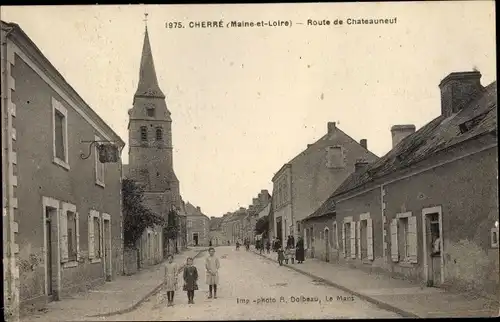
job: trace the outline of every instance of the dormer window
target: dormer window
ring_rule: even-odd
[[[146,141],[148,140],[147,135],[147,127],[145,126],[141,126],[140,130],[141,134],[141,141]]]
[[[162,128],[158,127],[156,129],[156,140],[158,141],[162,141],[163,139],[163,133]]]

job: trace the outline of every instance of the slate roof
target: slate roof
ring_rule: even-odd
[[[439,152],[478,136],[496,131],[497,123],[497,86],[496,81],[485,87],[481,94],[457,113],[449,117],[439,116],[414,133],[403,139],[399,144],[380,159],[367,166],[365,171],[351,174],[339,187],[330,198],[339,196],[361,186],[366,185],[377,179],[426,159]]]

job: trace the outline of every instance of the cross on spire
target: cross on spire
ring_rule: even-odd
[[[145,22],[145,26],[147,29],[147,23],[148,19],[147,21],[148,17],[147,19],[148,13],[144,13],[145,18],[142,20]]]

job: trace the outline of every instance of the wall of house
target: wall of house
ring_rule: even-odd
[[[335,216],[324,216],[302,222],[303,228],[303,231],[302,237],[304,238],[304,245],[306,249],[305,253],[306,257],[319,259],[325,261],[328,259],[331,262],[337,261],[339,256],[338,242],[338,238],[334,231]],[[324,233],[326,227],[329,232],[328,250],[327,247],[327,241]],[[309,239],[311,229],[313,233]],[[305,233],[306,229],[308,233]],[[327,252],[329,253],[327,257]]]
[[[380,188],[376,188],[367,192],[358,195],[352,198],[343,200],[340,198],[336,205],[337,234],[339,241],[339,248],[342,250],[338,260],[343,263],[347,263],[361,268],[364,267],[370,268],[370,266],[386,268],[383,259],[383,230],[382,215],[381,192]],[[369,213],[372,220],[373,230],[373,245],[374,261],[366,260],[353,259],[350,257],[345,257],[343,251],[342,229],[346,217],[351,217],[354,222],[360,222],[360,214]],[[346,240],[347,244],[350,241]]]
[[[80,260],[75,267],[58,266],[61,271],[61,290],[62,294],[103,282],[105,278],[103,263],[90,263],[88,259],[88,221],[90,209],[94,209],[101,213],[108,213],[111,217],[112,275],[121,274],[123,270],[121,230],[121,217],[120,194],[121,188],[119,164],[105,164],[105,187],[98,186],[95,181],[95,152],[86,160],[80,159],[80,153],[88,153],[89,143],[81,143],[80,140],[94,140],[94,135],[99,133],[32,69],[16,54],[15,64],[12,68],[12,75],[16,83],[16,89],[12,93],[12,98],[17,107],[16,123],[17,133],[17,166],[18,186],[16,195],[19,200],[17,218],[19,225],[18,239],[20,250],[19,257],[20,273],[20,298],[26,305],[40,300],[45,302],[44,214],[42,203],[42,196],[73,204],[79,214],[79,236]],[[53,121],[52,110],[52,98],[56,99],[68,110],[68,142],[69,170],[53,163],[52,128]]]
[[[417,217],[418,257],[418,262],[410,267],[402,267],[397,263],[392,263],[393,269],[413,278],[420,278],[423,264],[422,208],[442,206],[443,234],[443,248],[445,271],[445,284],[465,289],[475,289],[497,294],[499,282],[498,249],[492,249],[490,242],[490,231],[498,217],[498,184],[495,174],[498,166],[497,155],[497,147],[490,149],[406,179],[385,186],[386,192],[386,207],[387,223],[399,212],[410,212]]]
[[[196,233],[198,234],[198,246],[208,246],[209,242],[209,218],[205,216],[196,215],[194,216],[187,216],[187,221],[191,221],[191,226],[188,226],[187,231],[188,229],[188,246],[194,246],[193,234]]]
[[[210,230],[209,233],[209,242],[211,239],[212,243],[212,246],[222,246],[227,245],[227,239],[224,235],[223,231],[221,230]]]
[[[292,181],[291,185],[292,191],[292,212],[294,223],[303,219],[311,214],[323,204],[326,200],[338,187],[354,170],[354,165],[357,159],[363,158],[370,162],[376,160],[376,157],[362,146],[340,130],[335,130],[327,136],[325,140],[321,140],[311,145],[300,155],[291,162]],[[327,168],[327,148],[330,146],[341,146],[343,150],[344,160],[344,166],[341,168]]]

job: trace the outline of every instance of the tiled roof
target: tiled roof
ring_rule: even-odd
[[[310,215],[305,218],[304,220],[308,220],[314,218],[322,217],[322,216],[335,213],[335,203],[334,198],[330,197],[317,209],[317,210]]]
[[[365,171],[351,174],[331,196],[336,197],[396,171],[407,167],[425,159],[438,152],[470,139],[496,130],[497,122],[497,87],[495,81],[486,87],[481,95],[472,101],[459,112],[447,118],[441,115],[430,122],[414,133],[403,139],[398,145],[377,161],[369,165]]]

